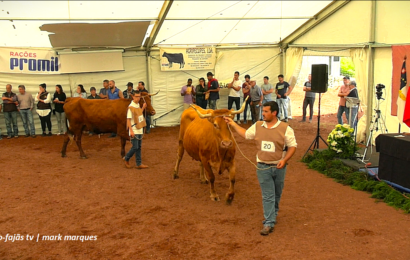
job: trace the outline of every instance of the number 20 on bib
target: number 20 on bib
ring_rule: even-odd
[[[273,142],[266,141],[262,141],[261,146],[261,151],[268,152],[275,152],[275,146]]]

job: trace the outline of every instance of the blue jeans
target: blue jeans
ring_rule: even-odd
[[[151,116],[150,115],[146,115],[146,131],[145,129],[146,133],[150,133]]]
[[[260,185],[262,193],[262,197],[264,216],[263,225],[273,227],[275,224],[279,209],[279,204],[283,190],[286,171],[286,165],[283,169],[271,168],[265,164],[257,163],[258,168],[269,168],[265,170],[257,170],[257,175]]]
[[[17,116],[17,111],[13,111],[11,112],[4,112],[4,116],[7,130],[7,135],[9,136],[13,136],[13,132],[14,130],[14,136],[18,136]],[[13,126],[13,131],[12,130],[11,123]]]
[[[30,109],[26,109],[28,110],[20,110],[20,114],[22,119],[24,130],[25,128],[25,134],[28,135],[29,135],[31,131],[31,135],[34,136],[35,134],[35,129],[32,112]]]
[[[358,107],[354,107],[350,108],[347,108],[347,112],[346,113],[348,116],[349,119],[350,115],[350,110],[352,111],[351,114],[352,112],[352,117],[351,121],[353,122],[348,121],[349,125],[353,128],[355,128],[357,124],[357,117],[358,111]]]
[[[209,109],[211,109],[216,110],[216,106],[217,100],[209,100]]]
[[[141,147],[142,139],[142,135],[135,135],[135,137],[133,138],[131,138],[131,142],[132,146],[128,153],[127,153],[125,157],[125,161],[129,161],[131,157],[135,154],[136,160],[136,165],[139,166],[142,164],[141,153]]]
[[[196,104],[201,107],[201,108],[206,109],[208,101],[203,98],[199,98],[198,95],[196,99]]]
[[[288,101],[286,97],[286,99],[278,98],[276,102],[277,102],[279,109],[277,118],[278,116],[278,118],[287,119],[288,117],[288,112],[287,101]],[[284,116],[282,118],[282,113],[283,113]],[[284,111],[282,112],[280,111]]]
[[[67,132],[66,125],[66,119],[65,112],[61,112],[61,113],[56,111],[55,113],[57,120],[58,126],[58,130],[57,128],[58,133],[63,134]]]
[[[349,109],[345,106],[340,106],[340,104],[338,110],[337,114],[338,124],[343,124],[343,113],[345,113],[347,120],[348,122],[349,120]]]

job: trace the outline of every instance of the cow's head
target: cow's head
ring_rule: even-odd
[[[206,114],[201,113],[198,109],[191,105],[192,108],[197,112],[198,116],[202,119],[207,119],[213,126],[213,130],[214,134],[218,139],[221,148],[226,149],[232,147],[233,143],[232,136],[227,124],[224,119],[224,117],[230,117],[233,119],[236,114],[241,114],[244,110],[246,105],[246,101],[249,97],[243,102],[241,109],[237,111],[225,109],[212,110]]]
[[[156,113],[156,112],[152,105],[151,100],[151,96],[153,96],[157,95],[159,91],[157,93],[153,94],[148,94],[147,92],[143,92],[141,93],[141,97],[139,101],[139,104],[141,108],[145,102],[147,104],[146,109],[147,113],[150,115],[155,115]]]

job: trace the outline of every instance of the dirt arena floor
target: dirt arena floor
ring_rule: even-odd
[[[75,143],[68,147],[67,158],[60,158],[63,137],[59,136],[17,139],[0,141],[0,210],[0,259],[276,259],[410,259],[410,216],[383,203],[378,203],[368,194],[337,183],[313,170],[309,170],[300,160],[316,135],[316,115],[313,124],[298,122],[301,118],[302,90],[294,90],[292,99],[294,119],[289,121],[295,132],[298,145],[296,154],[289,163],[277,224],[273,233],[266,237],[259,235],[263,218],[261,196],[255,168],[237,152],[236,194],[232,205],[228,206],[223,201],[214,202],[209,199],[209,186],[200,183],[198,163],[191,160],[186,153],[180,168],[180,180],[170,180],[175,163],[179,127],[154,128],[149,135],[144,136],[142,156],[143,160],[150,168],[145,170],[126,169],[120,156],[119,138],[111,139],[107,135],[83,137],[83,147],[89,159],[80,159]],[[321,132],[325,139],[336,123],[337,99],[334,92],[330,91],[323,96]],[[246,141],[236,136],[240,149],[254,162],[256,149],[253,141]],[[216,190],[222,198],[227,191],[229,183],[227,172],[216,178]],[[68,235],[78,239],[92,237],[92,241],[63,241]],[[5,241],[7,235],[19,235],[14,241]],[[42,236],[53,236],[57,240],[44,241]]]

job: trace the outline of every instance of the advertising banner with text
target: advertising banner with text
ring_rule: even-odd
[[[215,66],[216,58],[216,49],[212,47],[200,47],[196,48],[160,48],[160,54],[161,62],[160,60],[161,71],[172,71],[195,70],[213,70]]]
[[[59,58],[55,51],[51,50],[21,49],[23,48],[0,48],[0,72],[7,73],[13,73],[36,74],[60,74],[61,65],[59,62]]]

